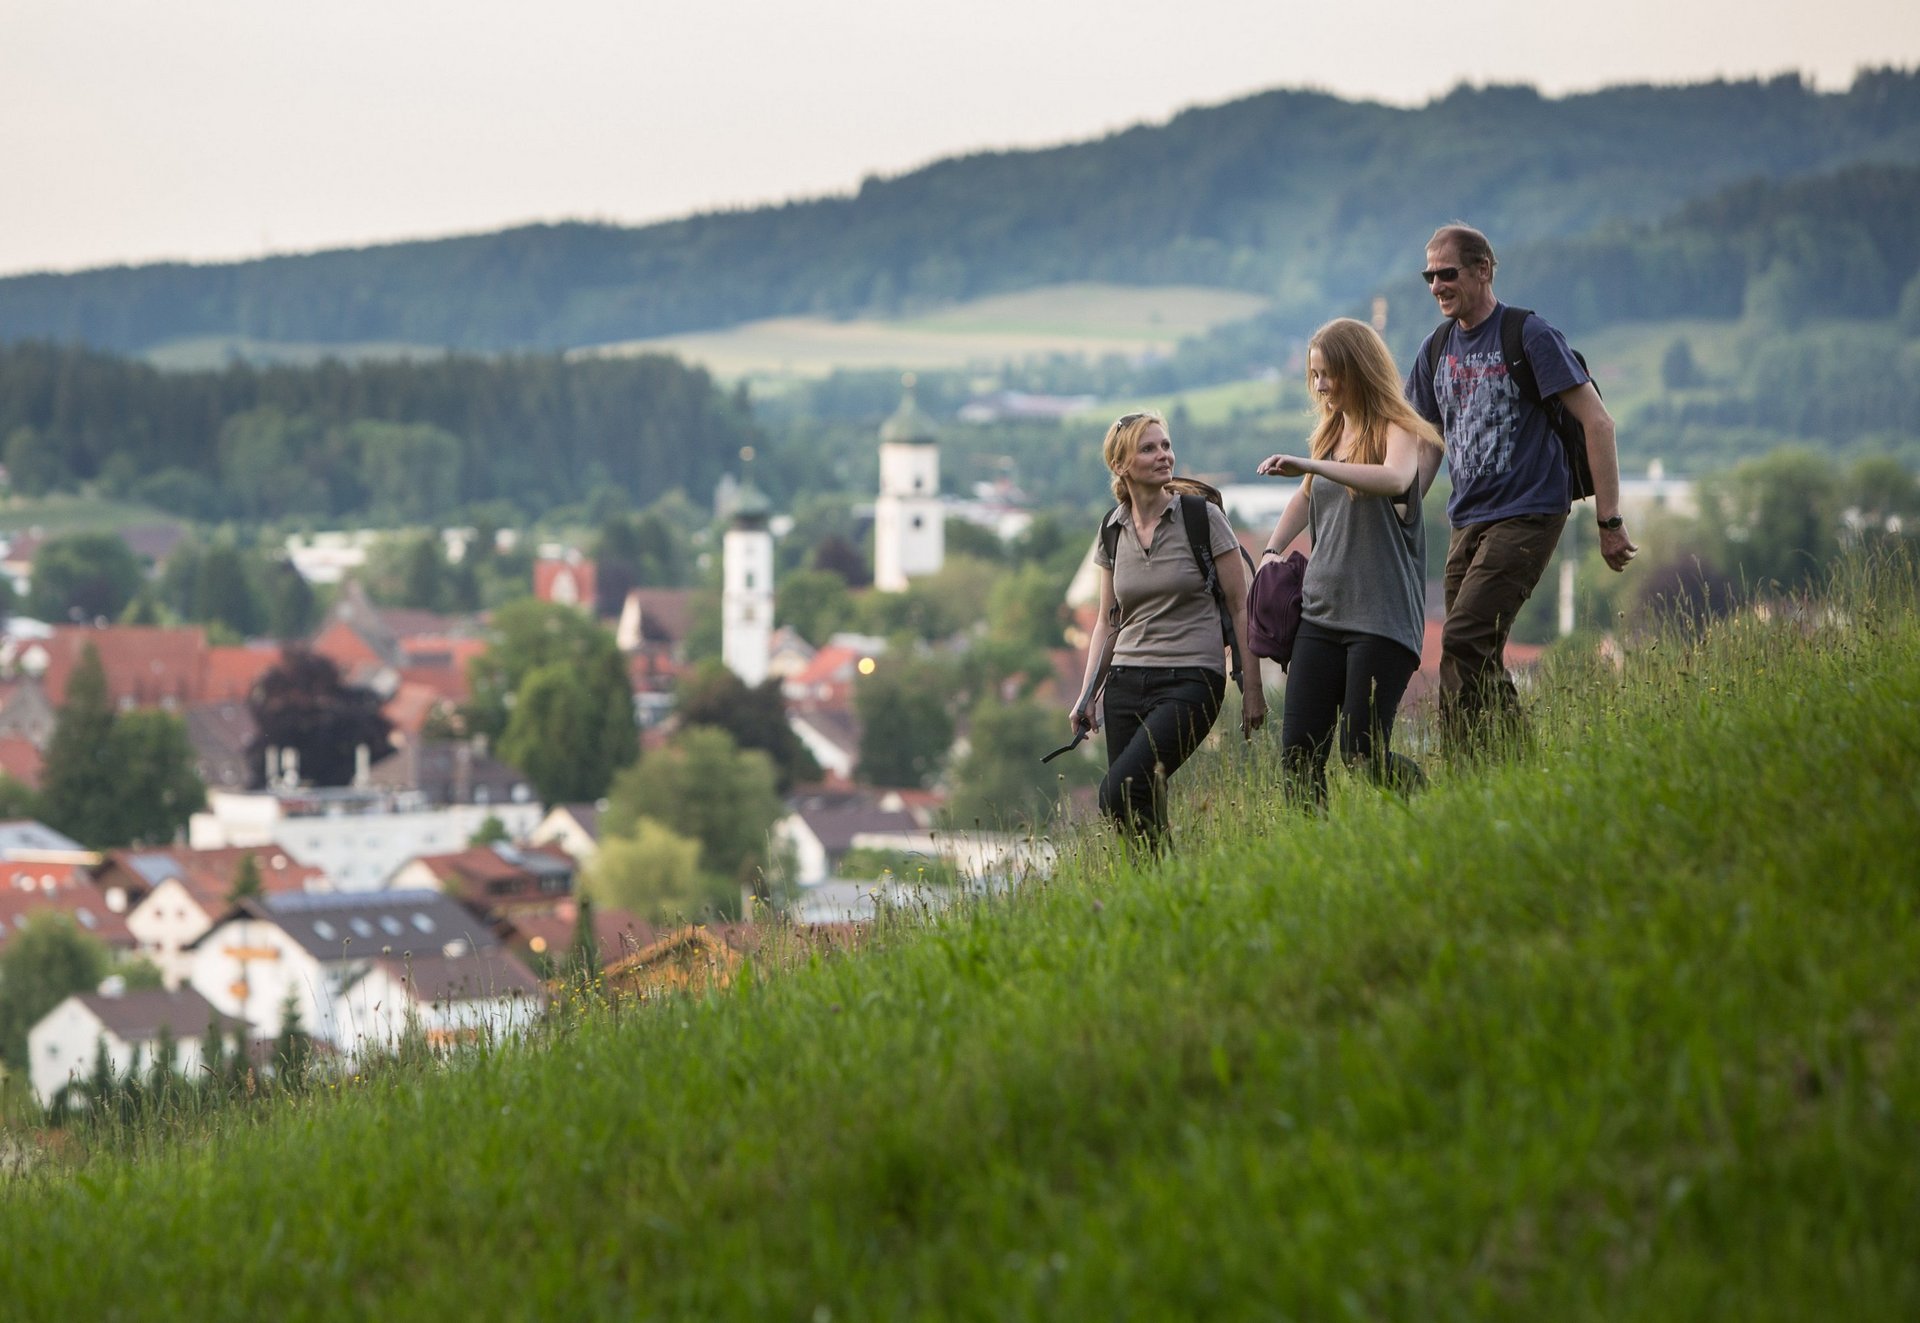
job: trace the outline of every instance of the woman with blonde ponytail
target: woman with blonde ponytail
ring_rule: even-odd
[[[1265,711],[1258,659],[1246,645],[1246,584],[1238,539],[1219,506],[1179,490],[1191,480],[1175,478],[1173,448],[1164,419],[1153,412],[1126,414],[1109,427],[1102,448],[1117,504],[1104,521],[1093,552],[1100,580],[1100,612],[1092,635],[1082,695],[1068,714],[1075,741],[1101,725],[1096,709],[1104,675],[1104,713],[1109,767],[1100,787],[1101,810],[1133,838],[1156,852],[1165,848],[1168,829],[1164,783],[1207,736],[1219,712],[1227,682],[1220,609],[1201,566],[1210,564],[1231,620],[1236,654],[1245,668],[1241,675],[1243,737],[1263,724]],[[1182,502],[1197,501],[1204,510],[1205,546],[1188,530],[1203,527]]]
[[[1401,379],[1384,342],[1369,325],[1350,319],[1337,319],[1320,328],[1308,345],[1308,386],[1320,417],[1304,456],[1270,455],[1256,470],[1264,475],[1306,479],[1279,519],[1264,555],[1280,556],[1305,531],[1312,549],[1302,588],[1301,623],[1288,673],[1282,724],[1282,754],[1296,791],[1324,804],[1327,792],[1325,767],[1337,733],[1343,757],[1381,782],[1407,788],[1421,780],[1417,766],[1391,753],[1391,732],[1398,705],[1418,664],[1424,630],[1425,534],[1422,518],[1422,447],[1440,447],[1439,434],[1403,399]]]

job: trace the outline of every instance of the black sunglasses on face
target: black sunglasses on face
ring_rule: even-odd
[[[1462,268],[1455,266],[1424,270],[1420,274],[1425,283],[1430,286],[1437,281],[1444,281],[1450,283],[1458,279]]]

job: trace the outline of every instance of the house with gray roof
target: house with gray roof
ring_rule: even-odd
[[[544,1011],[545,992],[484,923],[450,896],[429,889],[363,893],[290,893],[240,901],[192,946],[188,983],[223,1013],[249,1019],[267,1036],[278,1036],[289,997],[308,1031],[349,1062],[396,1047],[403,1036],[417,1028],[435,1042],[454,1042],[486,1031],[502,1035],[521,1031]]]
[[[109,1066],[116,1076],[150,1067],[165,1040],[171,1040],[175,1073],[191,1078],[200,1069],[210,1026],[229,1039],[244,1023],[219,1014],[205,998],[191,989],[126,991],[117,979],[109,979],[100,991],[70,995],[46,1014],[28,1032],[29,1078],[36,1095],[45,1107],[69,1084],[88,1078],[104,1045]]]

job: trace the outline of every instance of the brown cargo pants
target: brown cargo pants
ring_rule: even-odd
[[[1524,727],[1516,689],[1506,668],[1504,650],[1513,621],[1537,585],[1556,548],[1568,514],[1528,515],[1452,529],[1445,571],[1445,615],[1440,666],[1442,732],[1450,755],[1482,752],[1496,733],[1519,735]]]

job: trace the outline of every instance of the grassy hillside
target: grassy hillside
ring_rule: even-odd
[[[1529,758],[1484,772],[1438,773],[1430,793],[1405,804],[1340,781],[1326,819],[1296,817],[1278,801],[1269,742],[1181,774],[1179,856],[1144,867],[1083,841],[1051,880],[944,917],[889,923],[866,951],[713,997],[587,1020],[539,1050],[500,1049],[438,1078],[358,1082],[298,1107],[16,1179],[0,1206],[0,1293],[15,1318],[456,1317],[1598,1319],[1910,1319],[1920,1313],[1920,880],[1920,595],[1912,571],[1852,577],[1832,612],[1745,620],[1643,641],[1614,669],[1575,662],[1542,681],[1539,744]]]
[[[839,368],[996,369],[1002,365],[1061,353],[1086,356],[1168,354],[1182,338],[1253,316],[1266,306],[1266,300],[1240,291],[1189,286],[1136,287],[1080,283],[967,300],[914,316],[846,319],[799,317],[762,320],[725,330],[675,335],[600,347],[597,354],[670,353],[728,379],[753,378],[758,385],[786,378],[824,376]]]

